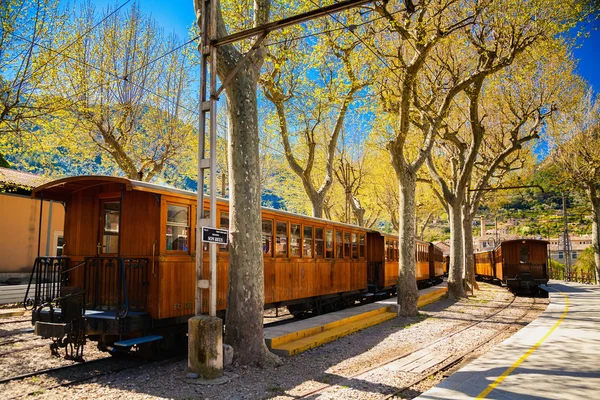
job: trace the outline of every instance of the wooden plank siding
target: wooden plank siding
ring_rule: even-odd
[[[474,254],[475,272],[476,275],[490,277],[494,277],[494,271],[495,267],[494,260],[494,252],[492,249],[491,251],[476,253]]]
[[[502,243],[501,247],[503,256],[504,273],[506,278],[515,278],[519,273],[529,271],[534,279],[545,279],[547,276],[547,242],[534,240],[515,240]]]
[[[98,254],[98,244],[105,232],[101,202],[120,201],[119,228],[119,257],[148,258],[148,296],[146,308],[153,318],[159,319],[188,316],[194,313],[195,284],[196,198],[194,193],[116,177],[74,177],[52,182],[36,189],[32,195],[66,200],[67,206],[64,234],[66,244],[65,253],[74,265]],[[270,305],[338,293],[367,290],[368,275],[368,260],[377,265],[378,286],[387,288],[397,285],[400,247],[398,236],[384,234],[364,228],[262,208],[262,223],[271,224],[271,234],[263,234],[265,304]],[[217,310],[224,310],[226,306],[228,277],[228,253],[226,248],[217,247]],[[417,281],[430,279],[429,243],[418,241],[415,249],[417,262]],[[229,203],[225,200],[217,200],[217,228],[228,229]],[[72,271],[70,277],[72,286],[83,286],[83,267]],[[170,204],[176,207],[178,218],[167,225]],[[204,252],[203,273],[205,278],[209,276],[208,252]],[[208,290],[203,291],[203,310],[208,311]],[[281,232],[277,231],[277,222],[283,223]],[[202,206],[208,209],[208,198]],[[178,206],[188,210],[185,214]],[[435,274],[441,268],[435,266]]]
[[[138,190],[111,177],[106,183],[97,178],[86,186],[85,180],[64,183],[62,187],[68,187],[73,193],[61,193],[59,185],[46,190],[56,196],[65,196],[67,207],[65,222],[66,255],[71,259],[72,266],[98,254],[98,243],[102,241],[103,218],[100,201],[113,200],[120,202],[120,257],[145,258],[149,259],[148,274],[148,298],[146,308],[153,318],[161,319],[193,315],[196,282],[195,269],[195,240],[196,204],[195,197],[148,189]],[[367,286],[367,229],[263,209],[263,220],[287,222],[287,257],[275,257],[273,253],[275,238],[275,226],[271,239],[271,254],[264,255],[265,289],[265,303],[269,304],[344,292],[365,290]],[[170,204],[188,208],[187,242],[184,250],[167,250],[167,211]],[[217,248],[217,310],[224,310],[226,306],[228,275],[228,252]],[[332,231],[333,241],[329,246],[335,250],[335,232],[339,231],[351,241],[344,244],[341,258],[325,258],[326,242],[326,230]],[[299,257],[290,257],[291,223],[301,226]],[[70,272],[70,285],[84,287],[84,268],[79,268]],[[219,200],[217,222],[229,211],[227,202]],[[205,252],[203,269],[205,278],[209,276],[208,252]],[[208,311],[208,290],[204,290],[203,310]],[[323,240],[317,253],[317,227]],[[305,228],[312,232],[312,236],[305,235]],[[208,198],[203,206],[208,209]]]

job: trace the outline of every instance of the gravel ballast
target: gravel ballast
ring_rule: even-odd
[[[211,399],[295,399],[301,397],[331,399],[381,399],[393,394],[414,380],[420,374],[405,371],[400,361],[388,361],[435,342],[427,351],[437,354],[461,354],[474,349],[468,356],[469,360],[476,358],[507,338],[536,318],[547,306],[549,300],[540,298],[515,297],[503,287],[480,283],[480,290],[475,292],[475,296],[455,302],[445,299],[424,307],[418,317],[394,319],[293,357],[282,359],[283,365],[273,370],[233,365],[224,371],[230,382],[221,385],[209,386],[187,378],[187,361],[183,358],[177,361],[165,361],[134,368],[104,376],[72,386],[36,391],[36,397],[46,399],[170,399],[206,398]],[[0,376],[4,377],[21,374],[30,370],[47,368],[69,362],[50,356],[48,348],[44,347],[0,357]],[[395,398],[413,398],[440,382],[448,373],[432,373],[422,382],[398,393]],[[32,384],[27,380],[0,385],[2,397],[8,399],[25,393],[20,386]],[[105,356],[94,350],[93,343],[86,346],[86,360]],[[464,328],[489,316],[489,320],[460,332]],[[450,340],[438,339],[456,333]],[[28,325],[18,324],[13,329]],[[493,336],[493,341],[484,340]]]

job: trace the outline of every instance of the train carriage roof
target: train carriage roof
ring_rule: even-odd
[[[152,193],[183,197],[196,200],[198,194],[193,191],[179,189],[147,182],[138,181],[122,177],[102,176],[91,176],[79,176],[64,178],[49,182],[36,188],[31,194],[32,198],[41,198],[50,200],[65,201],[73,194],[79,191],[93,187],[108,184],[123,184],[126,191],[136,190]],[[261,209],[292,217],[296,217],[326,224],[331,224],[344,226],[357,230],[378,232],[383,235],[387,234],[368,228],[358,226],[314,217],[297,214],[291,212],[265,207]],[[221,202],[228,203],[229,199],[217,197],[217,201]]]
[[[533,242],[540,243],[549,244],[549,242],[545,240],[531,239],[513,239],[509,240],[503,241],[497,245],[492,249],[483,251],[476,252],[473,254],[480,254],[489,252],[494,251],[503,245],[508,244],[510,244],[520,242],[524,243],[529,242]]]

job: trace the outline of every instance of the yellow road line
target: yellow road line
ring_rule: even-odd
[[[569,307],[569,300],[568,296],[564,293],[559,291],[565,298],[566,302],[565,310],[560,318],[550,330],[521,357],[499,377],[476,397],[476,399],[483,399],[495,389],[499,384],[503,382],[506,377],[510,374],[524,361],[549,337],[564,319],[568,311]]]

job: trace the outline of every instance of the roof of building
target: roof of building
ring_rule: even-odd
[[[37,187],[51,180],[50,178],[26,172],[24,172],[7,168],[0,168],[0,186],[14,186],[32,189]]]

